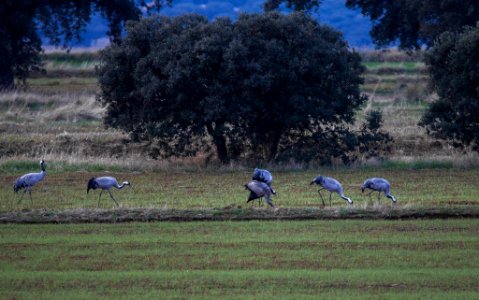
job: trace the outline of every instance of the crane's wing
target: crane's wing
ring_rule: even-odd
[[[118,185],[118,184],[117,180],[113,177],[108,176],[105,176],[101,177],[97,177],[95,180],[99,188],[106,188]]]
[[[39,173],[32,173],[26,174],[17,179],[17,183],[22,185],[23,187],[28,186],[32,186],[36,184],[42,180],[45,176],[45,172],[41,172]]]
[[[328,177],[324,177],[324,181],[322,185],[324,188],[330,191],[334,191],[339,193],[342,192],[342,187],[340,183],[336,179]]]
[[[256,195],[256,198],[262,197],[272,192],[269,187],[265,183],[254,180],[252,181],[251,181],[247,184],[245,186],[247,189]],[[250,193],[250,197],[252,196]]]

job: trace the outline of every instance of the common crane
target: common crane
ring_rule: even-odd
[[[252,180],[255,180],[266,183],[269,186],[271,186],[273,179],[272,175],[268,170],[264,169],[255,168],[253,172]]]
[[[31,192],[33,187],[34,186],[38,183],[43,180],[46,174],[46,164],[44,160],[41,160],[40,163],[41,169],[42,171],[38,173],[29,173],[22,176],[18,178],[14,184],[13,189],[15,193],[16,193],[23,188],[24,192],[21,197],[17,204],[19,204],[22,200],[24,195],[28,190],[30,197],[31,202],[33,206],[33,204]]]
[[[271,201],[272,190],[266,183],[255,180],[253,180],[246,184],[245,185],[245,189],[249,190],[250,194],[248,198],[247,203],[253,200],[265,197],[266,203],[273,208],[275,208],[274,204]]]
[[[378,201],[380,204],[380,196],[382,191],[385,194],[387,198],[391,199],[393,203],[397,202],[396,198],[392,195],[390,193],[390,182],[383,178],[370,178],[365,180],[361,188],[363,194],[366,189],[370,189],[372,190],[369,194],[370,200],[372,204],[373,202],[371,198],[371,194],[376,191],[378,192]]]
[[[254,180],[265,183],[269,186],[272,194],[275,195],[276,195],[276,191],[271,187],[273,179],[271,172],[267,171],[269,170],[263,169],[255,168],[253,172],[252,179],[253,180]],[[260,197],[259,200],[259,204],[261,204],[261,201],[262,197]]]
[[[111,199],[115,202],[118,207],[119,205],[117,201],[116,201],[111,192],[111,188],[114,187],[118,189],[121,189],[127,185],[131,186],[129,182],[128,181],[124,181],[120,186],[117,181],[114,177],[106,176],[102,176],[104,177],[93,177],[88,181],[87,190],[87,195],[90,189],[101,189],[101,191],[99,195],[98,203],[97,207],[99,207],[101,196],[103,191],[106,190],[109,192]]]
[[[330,208],[331,206],[332,193],[335,192],[343,199],[347,201],[348,201],[349,204],[353,204],[353,201],[349,198],[344,195],[342,185],[336,179],[329,177],[322,176],[318,176],[312,181],[311,181],[310,185],[314,184],[318,184],[322,187],[318,190],[320,196],[324,207],[325,205],[324,200],[321,194],[321,190],[326,190],[330,192],[329,203],[330,201]]]

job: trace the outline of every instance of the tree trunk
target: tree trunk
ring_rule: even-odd
[[[280,130],[273,132],[273,135],[271,143],[269,149],[268,162],[271,162],[276,156],[278,151],[280,139],[281,139],[281,132]]]
[[[210,122],[206,125],[207,131],[212,137],[216,148],[218,159],[222,162],[220,163],[226,164],[230,161],[228,156],[226,144],[226,140],[222,133],[217,129],[218,125],[213,128],[213,126]]]
[[[6,67],[8,68],[0,68],[0,91],[2,90],[6,90],[14,88],[14,77],[13,72],[10,68]]]

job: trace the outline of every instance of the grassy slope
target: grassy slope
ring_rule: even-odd
[[[2,270],[0,274],[0,297],[5,298],[79,298],[94,297],[117,298],[159,297],[202,298],[214,297],[229,298],[351,298],[360,299],[409,298],[474,298],[479,290],[477,283],[479,276],[479,223],[474,220],[436,220],[432,221],[354,221],[238,222],[142,223],[71,225],[0,225],[0,233],[2,237],[0,263]]]

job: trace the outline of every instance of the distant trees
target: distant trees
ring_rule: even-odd
[[[479,153],[479,33],[479,23],[474,27],[467,27],[462,33],[446,32],[440,36],[432,49],[426,53],[425,59],[428,66],[432,85],[440,98],[432,103],[424,115],[420,124],[425,127],[432,136],[451,141],[456,146],[470,146]]]
[[[382,0],[347,0],[346,5],[351,8],[360,8],[363,14],[370,17],[373,22],[373,27],[371,31],[371,35],[375,43],[380,47],[388,46],[399,40],[399,47],[403,49],[419,49],[421,45],[432,46],[441,33],[448,31],[453,32],[460,32],[465,25],[474,26],[479,20],[479,1],[475,0],[402,0],[398,1]]]
[[[323,0],[265,0],[263,7],[265,11],[271,11],[277,9],[284,3],[287,8],[297,11],[307,11],[317,9],[322,1]]]
[[[413,0],[394,1],[382,0],[347,0],[347,6],[361,9],[362,13],[370,17],[373,22],[373,27],[371,34],[375,43],[380,47],[387,46],[398,40],[400,49],[419,49],[423,44],[429,48],[425,56],[425,61],[429,71],[431,85],[440,98],[432,103],[423,116],[420,122],[432,136],[451,141],[454,146],[471,146],[474,150],[479,152],[479,118],[477,112],[479,108],[479,28],[479,0],[425,0],[421,1]]]
[[[218,19],[209,23],[204,17],[189,15],[174,18],[154,17],[127,24],[127,34],[120,44],[110,46],[102,52],[102,62],[98,70],[102,103],[107,106],[106,124],[128,131],[135,140],[156,141],[158,157],[191,155],[213,143],[219,159],[223,163],[241,157],[271,160],[290,157],[285,153],[293,153],[297,146],[321,137],[322,133],[333,132],[335,128],[342,128],[343,135],[330,135],[331,139],[342,139],[349,131],[346,126],[353,122],[355,112],[366,99],[360,92],[362,66],[358,53],[351,52],[339,33],[326,26],[321,26],[307,14],[299,13],[284,15],[277,13],[243,15],[234,23],[227,19]],[[340,156],[345,153],[334,152],[328,147],[335,143],[328,140],[326,145],[319,143],[309,144],[318,156]],[[351,148],[359,147],[358,139],[351,141]]]
[[[479,20],[479,1],[475,0],[354,0],[346,0],[347,7],[361,10],[362,14],[369,17],[373,23],[373,27],[371,31],[371,36],[376,45],[380,47],[390,46],[398,40],[400,49],[418,49],[422,45],[431,46],[441,33],[448,31],[453,32],[460,32],[464,26],[474,26]],[[283,4],[288,8],[299,11],[317,9],[321,4],[322,0],[265,0],[263,8],[267,11],[277,9]]]
[[[1,0],[0,6],[0,90],[13,87],[15,77],[21,80],[26,79],[32,71],[39,70],[42,66],[40,57],[42,42],[39,34],[40,30],[51,44],[67,46],[69,42],[80,37],[82,31],[90,20],[90,16],[95,12],[99,12],[109,21],[110,29],[108,33],[113,40],[118,40],[123,26],[126,20],[138,19],[141,14],[140,6],[147,7],[145,1],[125,0],[102,1],[98,0],[84,0],[78,1],[68,0],[64,1],[50,0]],[[148,7],[158,9],[164,4],[172,0],[156,0],[150,3]]]

